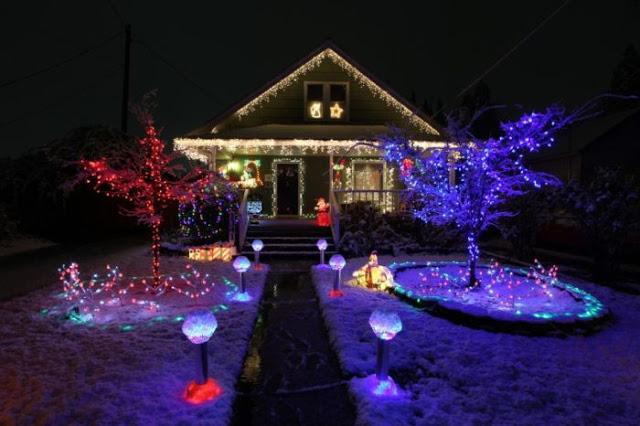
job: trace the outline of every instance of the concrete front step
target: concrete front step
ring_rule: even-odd
[[[301,229],[298,228],[290,229],[285,228],[281,229],[277,229],[262,227],[258,227],[252,228],[250,227],[247,231],[247,235],[281,236],[303,236],[326,237],[331,236],[330,230],[321,229],[317,228]]]
[[[270,257],[274,257],[285,256],[290,257],[293,255],[301,257],[311,257],[311,256],[319,258],[320,254],[317,249],[314,251],[263,251],[260,255],[260,259],[264,259]],[[246,256],[253,261],[254,251],[248,251],[243,250],[240,254]],[[335,251],[325,251],[325,258],[328,260],[331,255],[338,253]]]
[[[313,244],[307,243],[274,243],[268,244],[264,241],[264,250],[268,250],[269,248],[276,247],[283,247],[302,248],[306,247],[310,248],[317,249],[315,242]],[[251,249],[251,243],[247,241],[242,249]],[[327,248],[332,247],[334,243],[327,243]]]

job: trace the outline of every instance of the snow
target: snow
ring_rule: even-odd
[[[130,306],[106,308],[107,314],[96,323],[80,324],[62,318],[64,300],[53,270],[52,286],[0,304],[0,333],[2,337],[2,349],[0,353],[0,381],[2,385],[2,397],[0,401],[0,424],[180,424],[227,424],[231,416],[235,387],[254,326],[268,268],[247,273],[247,285],[253,300],[245,303],[231,302],[233,283],[224,284],[225,278],[237,284],[238,278],[230,263],[215,262],[195,264],[204,273],[209,273],[215,283],[211,291],[201,298],[193,300],[173,292],[158,297],[160,310],[154,313]],[[182,399],[187,383],[196,378],[198,347],[188,341],[180,329],[186,312],[203,307],[213,309],[218,322],[218,328],[208,344],[209,358],[209,374],[222,386],[223,392],[217,399],[199,406],[192,405]],[[125,275],[147,275],[150,268],[150,257],[145,249],[137,249],[119,257],[111,256],[109,260],[117,264]],[[184,270],[187,259],[176,257],[162,257],[162,273],[175,273]]]
[[[640,326],[640,297],[621,293],[580,280],[571,280],[578,286],[594,295],[610,308],[615,318],[613,323],[590,335],[570,335],[563,337],[537,337],[498,333],[464,327],[421,311],[389,294],[346,284],[354,270],[366,263],[366,258],[350,259],[343,272],[343,298],[330,298],[328,294],[332,284],[333,271],[325,266],[314,266],[312,273],[324,318],[344,372],[351,377],[350,389],[357,405],[359,424],[385,425],[398,424],[605,424],[632,425],[640,418]],[[406,393],[396,398],[374,396],[371,391],[371,376],[375,369],[376,338],[367,321],[374,308],[398,312],[404,328],[391,342],[390,375]],[[379,256],[380,264],[408,261],[446,260],[445,257],[404,256],[397,258]]]
[[[27,236],[20,236],[6,240],[0,242],[0,257],[12,255],[36,250],[57,245],[56,243],[45,239]]]
[[[608,312],[598,300],[582,290],[560,280],[552,273],[533,268],[528,271],[522,268],[503,266],[493,261],[489,267],[477,267],[478,278],[482,284],[477,288],[471,289],[467,287],[468,279],[468,272],[464,263],[428,263],[421,262],[404,265],[392,263],[391,268],[397,270],[394,279],[396,288],[405,293],[411,292],[411,297],[436,302],[445,307],[472,315],[510,321],[570,323],[575,322],[583,323],[588,320],[604,316]]]

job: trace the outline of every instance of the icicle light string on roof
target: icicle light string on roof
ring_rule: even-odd
[[[379,155],[378,149],[369,144],[364,144],[357,140],[331,140],[309,139],[208,139],[197,138],[193,139],[175,139],[175,145],[176,149],[185,153],[190,159],[206,161],[208,156],[197,149],[202,148],[211,148],[222,149],[232,153],[242,150],[249,154],[276,154],[281,155],[294,154],[295,149],[314,154],[343,154],[347,151],[354,154],[360,154]],[[419,149],[428,149],[441,148],[445,146],[445,142],[427,141],[413,141],[412,145]]]
[[[436,130],[418,116],[409,108],[387,92],[334,51],[329,48],[327,48],[299,67],[287,76],[276,83],[268,89],[244,105],[235,112],[236,116],[241,119],[274,97],[281,91],[297,81],[306,73],[316,68],[327,58],[339,66],[362,87],[366,87],[378,98],[401,114],[410,122],[422,130],[432,134],[439,134]]]

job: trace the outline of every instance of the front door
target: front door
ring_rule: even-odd
[[[299,215],[299,164],[285,164],[277,164],[277,215]]]

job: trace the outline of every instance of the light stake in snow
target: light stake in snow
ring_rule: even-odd
[[[324,239],[319,239],[317,242],[317,247],[320,252],[320,264],[325,264],[325,249],[326,251],[328,245],[326,240]]]
[[[264,243],[260,240],[258,239],[253,241],[251,245],[254,251],[254,262],[257,268],[260,262],[260,251],[264,248]]]
[[[208,310],[198,310],[189,313],[182,325],[182,331],[189,340],[193,343],[199,345],[200,350],[198,351],[199,365],[197,379],[189,384],[186,391],[185,398],[190,402],[198,404],[213,399],[221,393],[221,389],[217,383],[212,379],[208,377],[208,364],[207,343],[217,328],[217,321],[213,313]]]
[[[376,376],[380,382],[390,380],[388,375],[389,355],[388,341],[394,338],[396,334],[402,330],[402,322],[398,315],[394,312],[376,310],[371,315],[369,319],[369,323],[373,331],[378,338],[377,351]]]
[[[330,267],[335,271],[335,276],[333,286],[333,288],[330,293],[330,297],[340,297],[344,295],[340,288],[341,278],[341,271],[346,264],[346,262],[343,256],[339,254],[335,254],[330,258],[329,263]]]
[[[251,263],[247,257],[243,256],[239,256],[234,260],[233,265],[234,269],[240,274],[241,284],[241,292],[237,295],[236,300],[245,301],[249,299],[249,296],[246,289],[246,281],[245,272],[251,267]]]

